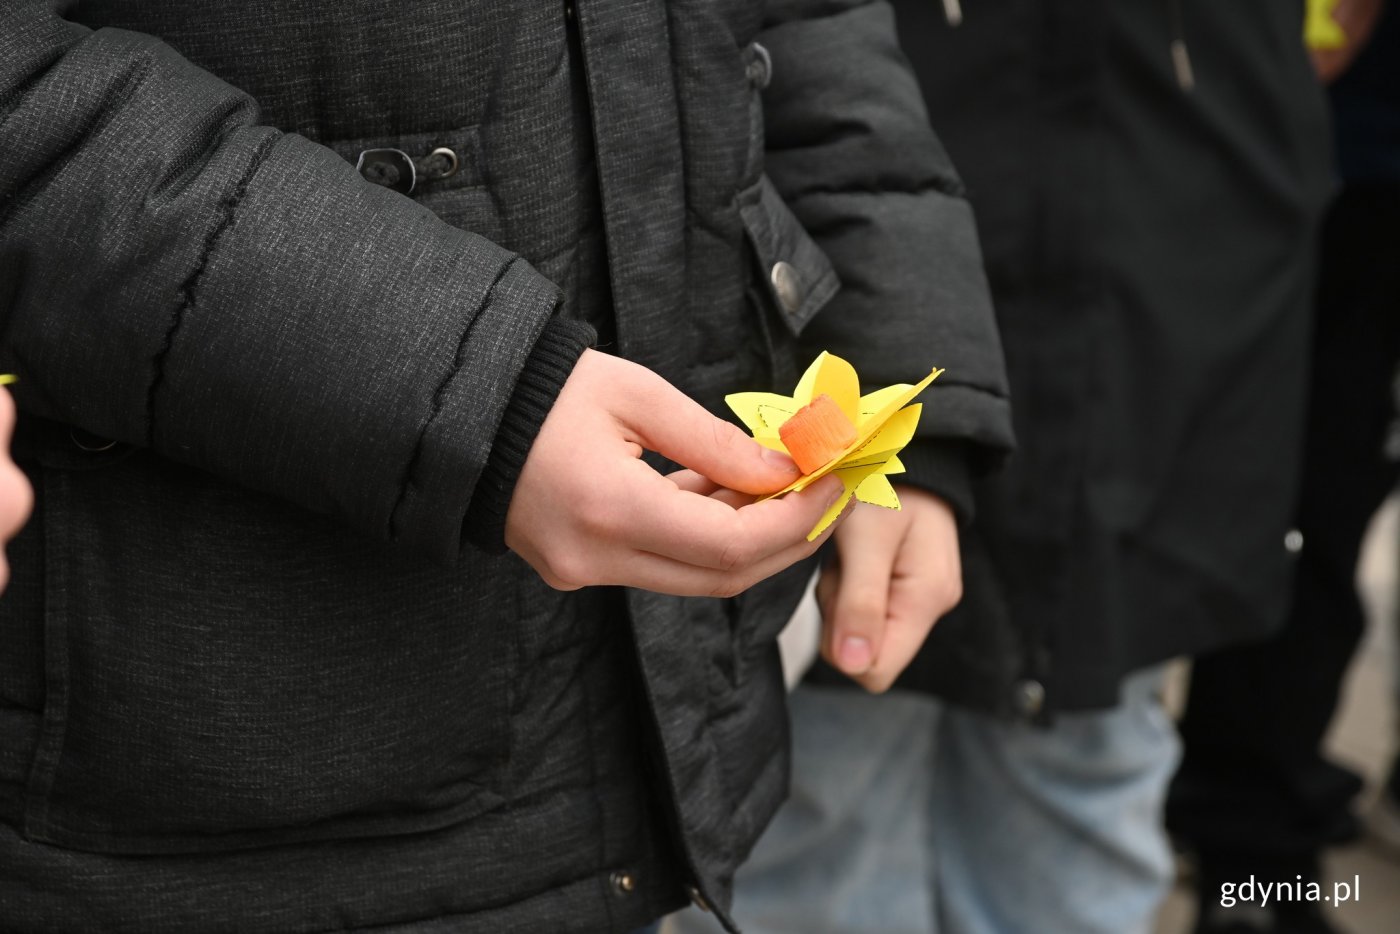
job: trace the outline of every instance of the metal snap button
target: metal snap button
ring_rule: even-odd
[[[355,168],[366,180],[406,195],[411,193],[416,185],[417,177],[416,168],[412,159],[403,151],[396,149],[369,149],[361,152]]]
[[[632,893],[636,887],[636,880],[634,875],[629,872],[623,871],[614,871],[610,877],[611,884],[616,892],[621,895],[626,895]]]
[[[796,314],[800,308],[802,297],[798,274],[794,267],[785,261],[779,261],[772,266],[770,278],[781,307],[789,314]]]
[[[455,151],[447,147],[440,147],[433,150],[424,161],[424,177],[434,179],[444,179],[456,174],[459,168],[459,159]]]
[[[1299,530],[1295,528],[1289,530],[1284,537],[1284,546],[1287,551],[1292,554],[1297,554],[1301,552],[1305,544],[1303,533]]]
[[[1016,710],[1025,717],[1033,717],[1040,713],[1043,708],[1045,700],[1045,689],[1041,683],[1032,679],[1026,679],[1016,683],[1013,688],[1013,702]]]
[[[755,42],[750,47],[753,57],[747,66],[746,73],[749,80],[759,91],[767,88],[771,82],[772,74],[772,62],[770,53],[762,44]]]

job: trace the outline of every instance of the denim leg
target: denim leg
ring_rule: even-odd
[[[1166,787],[1179,759],[1178,735],[1158,699],[1164,669],[1156,668],[1131,677],[1125,684],[1122,705],[1109,711],[1062,715],[1049,731],[1002,721],[946,707],[937,741],[932,848],[938,854],[934,887],[939,934],[1001,934],[1032,931],[1047,934],[1145,934],[1151,930],[1156,911],[1173,878],[1173,860],[1161,820]]]
[[[928,892],[927,805],[931,789],[930,765],[938,705],[920,696],[895,692],[875,698],[857,689],[801,687],[791,695],[794,751],[792,793],[738,875],[733,916],[746,934],[929,934],[932,905]],[[691,909],[673,918],[672,934],[718,934],[720,929],[710,916]]]

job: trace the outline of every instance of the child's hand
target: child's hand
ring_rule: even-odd
[[[546,419],[524,465],[507,514],[506,543],[532,565],[549,585],[563,590],[601,584],[632,586],[669,594],[723,596],[736,594],[813,553],[827,535],[807,543],[805,537],[844,488],[838,478],[828,477],[801,492],[755,504],[753,498],[782,489],[800,475],[788,456],[763,448],[734,425],[717,418],[647,368],[601,353],[585,350]],[[640,459],[643,450],[653,450],[690,469],[662,476]]]

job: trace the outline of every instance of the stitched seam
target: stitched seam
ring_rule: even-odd
[[[153,378],[148,392],[147,405],[147,445],[153,448],[155,444],[155,399],[165,377],[165,363],[172,348],[175,336],[187,312],[194,306],[194,295],[220,238],[233,224],[236,209],[246,194],[252,180],[264,163],[271,148],[278,140],[278,136],[272,136],[262,142],[255,151],[249,166],[228,195],[220,202],[224,217],[206,239],[195,267],[180,289],[182,300],[171,316],[171,320],[165,336],[164,344],[153,360]]]
[[[421,460],[426,434],[442,410],[448,386],[462,367],[467,346],[476,324],[483,317],[497,286],[521,257],[515,256],[501,268],[485,292],[479,305],[465,326],[454,356],[453,364],[435,389],[427,417],[420,428],[413,452],[403,473],[398,497],[390,513],[389,528],[390,541],[398,542],[402,532],[399,527],[400,515],[409,493],[416,485],[413,479]]]

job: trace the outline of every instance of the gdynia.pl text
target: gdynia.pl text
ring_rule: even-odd
[[[1323,886],[1317,881],[1304,882],[1300,874],[1295,882],[1259,882],[1252,874],[1247,881],[1238,883],[1229,882],[1221,884],[1220,907],[1231,908],[1238,902],[1254,904],[1265,907],[1272,902],[1325,902],[1335,905],[1350,901],[1360,901],[1360,884],[1359,875],[1355,875],[1352,881],[1333,881],[1331,894],[1324,894]]]

